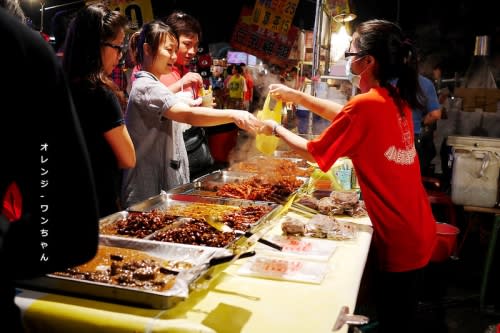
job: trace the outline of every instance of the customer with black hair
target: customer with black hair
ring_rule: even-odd
[[[86,6],[78,11],[69,28],[65,42],[63,64],[70,81],[72,94],[81,123],[89,151],[96,182],[100,216],[106,216],[125,208],[120,206],[121,170],[134,167],[136,162],[135,150],[126,126],[122,109],[125,99],[124,94],[109,77],[111,73],[126,50],[124,44],[127,18],[118,12],[110,9],[105,4],[97,3]]]

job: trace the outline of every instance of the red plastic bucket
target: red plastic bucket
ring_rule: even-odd
[[[460,230],[456,227],[450,224],[444,223],[436,223],[437,238],[437,242],[433,252],[431,259],[432,262],[442,262],[447,260],[454,252],[456,248],[457,240],[457,235],[459,234]]]

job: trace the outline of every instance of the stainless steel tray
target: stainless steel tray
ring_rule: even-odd
[[[113,214],[101,219],[100,223],[101,237],[107,237],[111,235],[118,237],[135,237],[119,235],[110,232],[120,220],[127,218],[131,214],[136,214],[139,212],[145,212],[158,211],[176,216],[176,219],[160,228],[147,234],[141,228],[141,234],[146,234],[140,238],[165,242],[167,240],[161,235],[168,231],[177,235],[182,234],[183,226],[187,229],[195,227],[195,230],[202,232],[196,227],[200,224],[199,220],[205,218],[208,214],[212,217],[219,218],[224,214],[234,209],[238,213],[238,208],[251,207],[258,209],[264,208],[268,211],[257,220],[249,225],[239,225],[239,228],[234,225],[230,227],[246,232],[255,232],[265,225],[269,224],[272,219],[276,216],[278,209],[281,205],[271,202],[264,202],[218,197],[206,197],[187,194],[175,194],[162,191],[160,194],[130,207],[126,210]],[[205,246],[215,246],[231,247],[236,246],[238,241],[243,238],[241,234],[224,233],[209,226],[208,231],[203,225],[203,233],[211,233],[210,241],[199,243]],[[198,243],[197,238],[190,243]],[[183,239],[179,239],[178,243],[183,243]],[[227,239],[234,236],[234,239],[229,240]],[[196,211],[200,206],[200,212]],[[177,243],[177,241],[169,239],[169,241],[173,241]],[[181,212],[185,209],[189,211]],[[221,243],[217,243],[220,239]]]
[[[217,170],[217,171],[199,178],[193,182],[179,186],[168,191],[167,193],[178,194],[187,194],[199,196],[222,198],[217,196],[217,190],[225,184],[234,183],[240,183],[258,175],[257,174],[222,170]],[[309,183],[309,177],[296,177],[297,179],[302,181],[303,184],[298,190]],[[269,202],[267,201],[250,201],[253,202]],[[235,199],[238,200],[246,200],[244,199]]]
[[[300,155],[292,150],[276,150],[275,152],[274,150],[273,156],[277,158],[288,158],[297,159],[301,159]]]
[[[273,173],[285,175],[294,175],[300,177],[308,177],[313,173],[313,168],[308,164],[306,160],[300,158],[260,156],[258,155],[246,160],[235,163],[227,169],[228,171],[239,172],[245,172],[259,174],[261,175]]]
[[[259,205],[257,206],[264,206],[275,207],[277,203],[262,201],[255,201],[231,198],[211,196],[208,197],[191,194],[173,190],[168,192],[162,191],[159,195],[155,196],[133,205],[125,210],[129,212],[136,211],[145,212],[157,209],[163,211],[168,211],[168,208],[173,205],[198,203],[220,205],[243,207]],[[223,171],[221,174],[223,178],[223,183],[228,182],[235,181],[237,175]],[[192,186],[196,187],[200,186],[193,183],[186,184],[187,189]],[[203,181],[204,179],[195,182]],[[208,181],[211,178],[207,178]]]
[[[213,258],[230,255],[233,253],[227,249],[158,242],[153,242],[145,240],[116,237],[100,237],[100,244],[110,246],[140,250],[156,257],[172,261],[186,261],[192,263],[193,267],[178,274],[174,285],[171,289],[160,292],[131,287],[119,286],[97,282],[77,279],[50,274],[39,278],[17,281],[18,286],[32,289],[56,292],[122,303],[131,304],[160,309],[170,308],[187,297],[196,284],[197,280],[211,270],[207,263]]]

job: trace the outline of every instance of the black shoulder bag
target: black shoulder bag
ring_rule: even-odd
[[[208,140],[204,128],[192,126],[183,133],[184,140],[186,148],[188,154],[190,175],[191,180],[210,172],[214,164],[214,160],[209,149]]]

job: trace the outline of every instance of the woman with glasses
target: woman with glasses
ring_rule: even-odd
[[[417,70],[409,59],[412,55],[401,30],[396,24],[382,20],[371,20],[360,24],[355,31],[350,49],[346,55],[346,73],[351,82],[360,89],[361,93],[355,96],[344,106],[325,99],[320,99],[280,84],[270,84],[270,94],[285,101],[303,105],[308,109],[332,121],[330,125],[318,138],[308,141],[272,121],[265,121],[260,129],[260,133],[278,136],[306,159],[316,162],[323,171],[329,170],[338,158],[345,156],[352,160],[369,216],[374,228],[372,255],[377,263],[375,277],[371,282],[377,283],[370,288],[376,293],[378,319],[382,332],[411,332],[417,303],[418,282],[424,268],[430,261],[436,241],[436,225],[426,193],[422,184],[419,163],[414,143],[412,116],[412,107],[420,107]],[[397,87],[390,84],[397,77]]]
[[[135,166],[136,158],[133,144],[125,124],[121,105],[124,101],[125,97],[123,93],[110,78],[110,74],[119,62],[125,51],[124,44],[127,19],[117,11],[112,11],[103,4],[97,3],[83,8],[79,10],[69,26],[65,42],[65,52],[63,58],[63,66],[69,78],[72,95],[81,124],[90,156],[96,184],[100,217],[105,216],[120,210],[119,202],[121,182],[121,169],[127,169]]]

